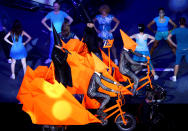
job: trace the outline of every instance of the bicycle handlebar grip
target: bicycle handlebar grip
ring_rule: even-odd
[[[150,57],[148,56],[145,58],[148,60],[150,60]]]

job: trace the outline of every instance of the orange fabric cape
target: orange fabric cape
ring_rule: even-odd
[[[23,110],[29,114],[34,124],[60,125],[82,125],[90,123],[101,122],[95,116],[90,113],[87,109],[95,109],[99,108],[100,104],[94,99],[90,99],[87,95],[87,91],[90,79],[93,74],[95,70],[95,65],[97,65],[95,60],[92,55],[88,53],[87,46],[82,42],[78,40],[71,40],[75,42],[65,44],[67,49],[72,53],[68,55],[67,61],[71,68],[73,87],[69,87],[65,88],[62,84],[60,84],[55,80],[54,69],[53,63],[51,63],[50,67],[43,66],[39,66],[37,69],[33,70],[28,66],[22,84],[18,93],[17,98],[23,105]],[[84,94],[84,98],[82,104],[81,104],[74,98],[72,94]],[[102,80],[103,84],[111,89],[118,90],[118,87],[115,85]],[[101,88],[98,91],[108,94],[112,97],[116,97],[116,94],[111,92],[106,91]],[[102,74],[111,80],[116,81],[105,69]],[[102,52],[103,56],[104,64],[108,65],[107,57],[104,52]],[[123,89],[124,94],[133,94],[126,89]],[[118,68],[112,61],[112,65],[118,70]]]
[[[82,125],[90,123],[100,123],[100,120],[99,120],[87,110],[86,110],[84,106],[78,102],[68,90],[61,84],[54,80],[54,76],[48,74],[53,74],[53,68],[49,68],[49,69],[45,66],[39,66],[34,72],[28,65],[22,84],[18,93],[17,98],[23,105],[23,110],[29,114],[33,123],[35,124],[48,125]],[[52,83],[48,82],[47,79],[50,80],[50,79],[54,82]]]

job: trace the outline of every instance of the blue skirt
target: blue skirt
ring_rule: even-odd
[[[19,60],[23,58],[26,58],[27,56],[27,52],[25,47],[24,47],[23,43],[14,43],[11,48],[10,53],[10,57],[14,59]]]
[[[134,55],[133,56],[133,60],[139,62],[147,62],[147,59],[145,57],[141,57]],[[149,56],[151,59],[149,51],[134,51],[136,52],[146,56]],[[153,66],[151,60],[150,61],[150,68],[152,71]]]
[[[141,57],[134,55],[133,58],[134,61],[147,62],[147,59],[145,57]],[[150,58],[150,54],[149,51],[134,51],[136,52],[146,56],[149,56]]]

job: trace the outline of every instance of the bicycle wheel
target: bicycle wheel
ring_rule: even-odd
[[[115,122],[119,130],[124,131],[132,131],[136,126],[136,121],[132,115],[126,113],[124,114],[123,115],[124,119],[126,120],[127,124],[125,125],[122,119],[122,116],[120,115],[118,116]]]

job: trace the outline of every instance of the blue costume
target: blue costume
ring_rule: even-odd
[[[187,62],[188,64],[188,28],[178,28],[174,29],[171,33],[171,34],[176,36],[177,43],[176,58],[176,63],[174,64],[179,65],[183,56],[185,56]]]
[[[64,22],[64,18],[68,17],[68,14],[62,11],[58,11],[60,12],[57,14],[54,13],[54,11],[52,11],[48,13],[45,18],[50,20],[52,25],[52,23],[53,23],[56,30],[58,34],[61,33],[61,28]],[[51,31],[50,38],[50,48],[49,57],[51,60],[51,56],[54,45],[54,40],[53,31]]]
[[[104,40],[113,39],[113,37],[112,33],[108,32],[111,30],[111,23],[114,17],[115,16],[108,14],[110,15],[108,15],[104,17],[101,15],[97,15],[96,18],[99,24],[99,28],[100,32],[98,35],[100,38]]]
[[[14,34],[13,38],[12,36],[13,44],[10,51],[10,57],[17,60],[24,58],[28,57],[27,56],[27,52],[23,44],[22,40],[22,36],[20,35],[18,36],[18,40],[16,40],[16,36]]]
[[[147,41],[148,39],[147,34],[142,35],[138,34],[136,34],[136,42],[138,45],[136,47],[135,52],[138,53],[143,54],[141,55],[149,56],[150,58],[150,53],[147,45]],[[141,57],[134,55],[133,56],[133,60],[139,62],[147,62],[147,59],[145,57]],[[150,59],[150,67],[152,71],[152,64]]]
[[[154,19],[155,23],[156,21],[157,28],[157,32],[155,36],[155,39],[158,40],[163,40],[161,39],[167,40],[168,34],[168,25],[170,18],[166,16],[164,16],[164,21],[160,21],[160,17],[159,16],[155,18]]]

